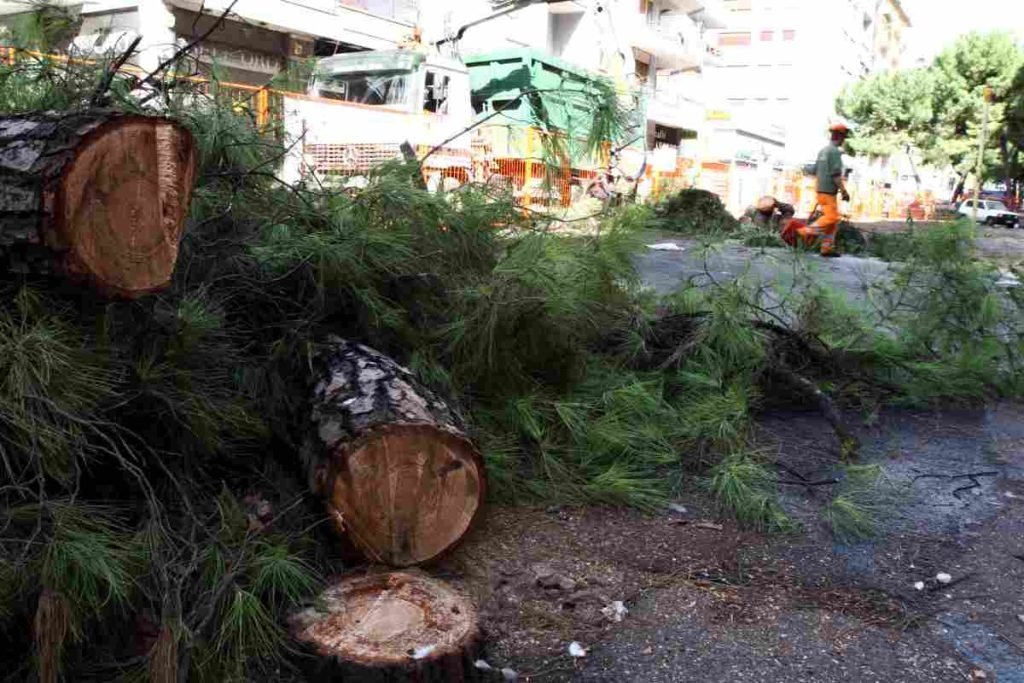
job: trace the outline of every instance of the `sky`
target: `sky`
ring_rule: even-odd
[[[1024,0],[971,0],[967,2],[960,0],[901,0],[910,18],[913,26],[908,42],[908,64],[913,64],[917,58],[931,59],[944,47],[955,40],[958,35],[974,30],[988,30],[1005,29],[1013,31],[1024,41]]]

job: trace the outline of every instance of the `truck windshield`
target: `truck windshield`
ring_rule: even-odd
[[[347,72],[318,75],[315,86],[316,94],[322,97],[370,105],[398,105],[407,104],[410,100],[413,88],[413,72],[405,71],[377,71],[375,72]]]

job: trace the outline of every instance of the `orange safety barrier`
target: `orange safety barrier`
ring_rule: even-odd
[[[266,86],[257,86],[221,81],[214,82],[208,78],[196,75],[174,77],[197,84],[198,93],[213,95],[215,91],[229,94],[237,108],[251,112],[258,126],[262,128],[267,127],[273,119],[279,118],[282,112],[283,97],[295,94],[270,88]],[[99,64],[99,60],[55,54],[48,54],[9,46],[0,48],[0,53],[7,64],[13,65],[21,55],[38,59],[50,59],[66,63],[92,65]],[[145,76],[147,72],[132,65],[125,64],[119,71],[137,76]]]
[[[731,184],[731,177],[730,166],[728,163],[716,162],[702,162],[697,185],[701,189],[711,192],[717,195],[725,201],[727,201]]]

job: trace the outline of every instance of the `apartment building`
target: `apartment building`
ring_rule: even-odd
[[[907,52],[906,32],[911,26],[910,19],[899,0],[882,0],[876,11],[873,26],[874,31],[873,44],[874,70],[894,70],[909,65],[904,63]]]
[[[728,127],[751,127],[784,145],[783,162],[797,165],[811,159],[825,141],[827,124],[835,117],[834,100],[843,87],[876,70],[899,67],[904,49],[904,35],[911,22],[898,0],[726,0],[728,28],[715,33],[722,61],[709,72],[710,94]]]
[[[571,64],[612,78],[622,86],[642,91],[646,122],[646,148],[655,152],[647,161],[661,168],[674,170],[681,148],[703,133],[705,124],[704,76],[707,67],[718,55],[706,40],[708,30],[723,28],[726,15],[722,0],[581,0],[535,4],[502,14],[515,3],[480,0],[435,0],[421,15],[424,39],[430,42],[451,37],[445,48],[455,55],[479,54],[517,48],[529,48],[557,57]],[[462,26],[472,25],[456,40]]]

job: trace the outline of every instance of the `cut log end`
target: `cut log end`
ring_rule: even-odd
[[[44,113],[0,118],[0,266],[15,272],[45,275],[60,273],[109,295],[135,298],[166,286],[172,277],[196,171],[196,149],[190,132],[168,119],[97,110],[84,112]]]
[[[313,392],[311,427],[303,453],[313,490],[326,498],[327,512],[350,546],[371,562],[397,567],[408,567],[431,562],[452,547],[466,534],[481,507],[485,496],[485,471],[482,457],[465,434],[456,413],[406,368],[373,349],[333,337],[318,356],[320,375]]]
[[[294,614],[290,620],[292,636],[314,655],[315,680],[460,681],[475,680],[473,662],[478,652],[480,635],[476,612],[470,601],[447,585],[416,572],[392,572],[342,578],[322,593],[315,606]]]
[[[195,163],[191,137],[183,128],[161,119],[133,118],[115,121],[99,129],[83,145],[63,177],[60,205],[64,212],[57,223],[55,242],[66,249],[65,268],[70,274],[92,281],[103,291],[131,298],[157,289],[169,283],[176,263],[179,242],[192,188]]]
[[[484,498],[483,468],[479,454],[469,441],[436,426],[423,424],[392,424],[379,427],[363,435],[356,443],[343,446],[335,455],[336,467],[328,502],[335,522],[369,560],[397,567],[406,567],[429,562],[457,543],[468,530]]]

